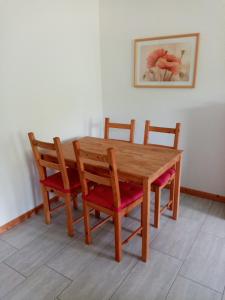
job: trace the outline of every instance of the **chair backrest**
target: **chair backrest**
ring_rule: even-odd
[[[63,154],[60,138],[58,137],[54,137],[53,139],[53,143],[45,142],[35,139],[34,133],[33,132],[29,132],[28,134],[35,160],[38,170],[40,178],[40,180],[42,180],[46,179],[47,175],[46,174],[46,169],[52,169],[61,172],[62,179],[64,187],[64,189],[68,189],[70,188],[67,170]],[[51,150],[56,152],[56,158],[54,162],[44,158],[42,154],[43,154],[43,150],[47,150]]]
[[[73,144],[78,169],[82,188],[82,192],[85,197],[88,193],[88,181],[95,182],[95,183],[107,186],[111,186],[112,188],[114,199],[114,207],[119,208],[121,203],[118,177],[117,170],[115,148],[107,148],[107,154],[103,154],[97,153],[92,152],[81,149],[79,141],[74,141]],[[87,164],[95,166],[93,172],[89,166],[88,171],[86,168]],[[99,167],[96,166],[96,162],[99,162]],[[101,170],[101,175],[99,175],[98,169]]]
[[[174,139],[173,146],[171,146],[157,145],[159,146],[167,148],[178,149],[180,136],[180,131],[181,125],[180,123],[176,123],[176,127],[175,128],[171,128],[163,127],[152,126],[150,121],[148,120],[146,120],[145,125],[144,140],[144,144],[146,145],[150,143],[150,132],[155,132],[168,134],[172,134],[174,135]]]
[[[110,128],[119,129],[125,129],[130,131],[129,140],[130,143],[133,143],[134,141],[135,124],[135,120],[133,119],[131,120],[129,124],[120,123],[116,123],[110,122],[110,118],[105,118],[105,122],[104,137],[105,139],[109,139],[109,132]]]

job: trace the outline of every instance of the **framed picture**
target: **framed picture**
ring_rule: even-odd
[[[195,86],[199,37],[199,33],[194,33],[190,34],[178,35],[138,39],[134,40],[134,87],[155,88],[194,88]]]

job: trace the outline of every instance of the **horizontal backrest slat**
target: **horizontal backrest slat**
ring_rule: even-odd
[[[152,146],[156,146],[162,148],[174,149],[174,147],[172,146],[158,144],[154,144],[152,143],[147,145]]]
[[[33,140],[32,143],[33,145],[44,149],[52,150],[56,150],[55,145],[52,143],[43,142],[38,140]]]
[[[84,171],[83,174],[85,178],[86,179],[87,179],[96,183],[108,186],[111,186],[111,179],[109,178],[97,175],[94,174],[86,171]]]
[[[174,134],[176,133],[176,129],[174,128],[159,127],[153,126],[149,126],[149,131],[158,132],[165,133]]]
[[[85,151],[81,149],[80,150],[80,157],[83,158],[92,160],[97,161],[108,163],[109,163],[109,161],[108,156],[103,154],[91,152],[89,151]]]
[[[111,128],[126,129],[130,129],[131,127],[131,125],[129,124],[115,123],[109,123],[109,127]]]
[[[55,169],[56,170],[60,171],[61,169],[59,164],[45,160],[41,159],[40,158],[39,163],[42,167]]]

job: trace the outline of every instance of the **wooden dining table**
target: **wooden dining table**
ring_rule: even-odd
[[[121,180],[129,180],[143,185],[144,196],[143,197],[143,213],[142,248],[142,260],[146,262],[149,258],[150,252],[150,202],[151,184],[166,171],[175,165],[176,172],[175,177],[175,196],[172,217],[175,221],[177,219],[179,214],[180,194],[181,163],[183,151],[166,148],[155,145],[146,145],[131,143],[123,141],[90,137],[79,138],[80,145],[83,149],[99,153],[106,153],[107,148],[114,148],[116,151],[116,156],[118,172],[118,175]],[[66,163],[69,166],[73,166],[76,164],[76,160],[73,148],[72,141],[68,142],[64,142],[62,145],[63,152]],[[50,158],[54,158],[56,155],[53,151],[48,150],[44,154]],[[100,165],[96,165],[96,167],[103,167]]]

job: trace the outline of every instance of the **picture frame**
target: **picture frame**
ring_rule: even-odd
[[[191,34],[174,35],[157,37],[136,39],[134,41],[134,87],[139,88],[194,88],[196,81],[197,64],[200,33],[189,33]]]

